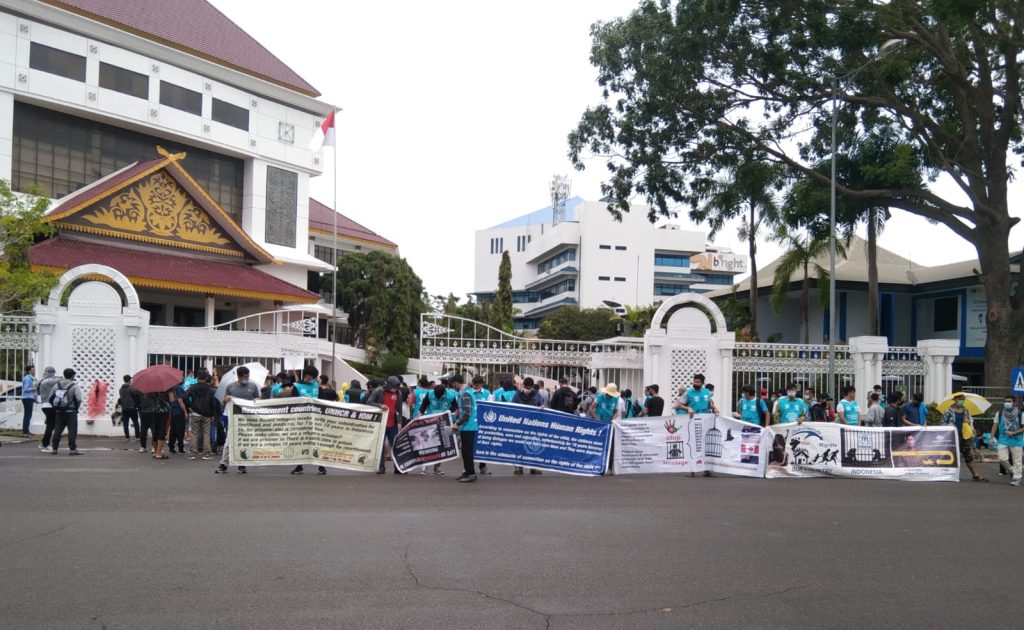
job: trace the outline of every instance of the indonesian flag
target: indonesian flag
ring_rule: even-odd
[[[313,151],[317,151],[324,146],[335,146],[335,112],[332,110],[327,116],[316,130],[309,145],[309,149]]]

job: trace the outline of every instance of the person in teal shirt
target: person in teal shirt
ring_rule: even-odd
[[[790,384],[787,388],[786,397],[778,401],[779,417],[780,424],[787,424],[795,422],[801,425],[807,415],[808,411],[807,404],[801,399],[797,398],[797,389],[795,384]]]
[[[622,417],[628,419],[634,418],[636,414],[635,413],[633,395],[631,390],[627,389],[623,390],[621,399],[623,406]]]
[[[756,396],[755,390],[751,385],[746,385],[741,388],[741,398],[738,402],[738,410],[733,412],[733,416],[744,421],[761,426],[767,426],[768,409],[764,400]]]
[[[677,400],[675,407],[677,415],[683,412],[688,413],[691,417],[697,413],[713,413],[717,414],[718,410],[712,398],[712,392],[705,385],[705,379],[704,375],[698,373],[693,376],[692,386],[683,393]]]
[[[998,459],[1003,468],[1011,471],[1012,475],[1011,485],[1016,486],[1021,485],[1022,471],[1022,453],[1024,453],[1024,428],[1022,428],[1021,410],[1015,403],[1014,396],[1006,396],[1002,407],[997,414],[994,430],[998,438]]]
[[[457,481],[465,483],[477,481],[477,476],[474,470],[475,441],[478,428],[476,409],[478,402],[482,400],[486,401],[491,396],[484,386],[484,378],[478,375],[473,377],[471,386],[466,387],[460,391],[458,415],[455,425],[459,432],[460,447],[464,468],[463,474],[458,477]],[[485,465],[481,463],[481,473],[486,475]],[[461,384],[464,379],[459,375],[457,382]]]
[[[859,425],[859,416],[860,416],[858,403],[855,399],[856,395],[856,389],[852,386],[846,386],[843,391],[843,399],[836,404],[837,422],[853,426]]]
[[[316,399],[319,397],[319,384],[317,380],[319,373],[316,367],[308,365],[302,370],[302,380],[296,383],[294,387],[298,396]]]
[[[502,380],[501,386],[494,391],[494,395],[493,397],[495,402],[512,402],[516,395],[516,391],[514,383],[511,379]]]
[[[420,377],[417,386],[412,392],[411,409],[411,419],[415,419],[419,414],[419,409],[425,397],[432,389],[426,377]]]
[[[616,383],[608,383],[602,391],[596,396],[594,404],[590,407],[590,415],[592,419],[608,423],[619,418],[619,412],[618,408],[620,396]]]

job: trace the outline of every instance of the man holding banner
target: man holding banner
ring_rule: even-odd
[[[461,452],[464,468],[464,473],[457,478],[457,482],[475,482],[478,478],[475,473],[474,464],[475,445],[478,428],[476,407],[479,400],[486,400],[489,395],[483,387],[484,381],[482,376],[477,375],[472,380],[472,385],[463,389],[460,396],[458,419],[455,426],[459,431]]]

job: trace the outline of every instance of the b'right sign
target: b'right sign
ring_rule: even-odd
[[[1024,395],[1024,368],[1014,368],[1011,373],[1011,383],[1012,393],[1016,395]]]

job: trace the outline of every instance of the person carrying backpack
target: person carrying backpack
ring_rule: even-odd
[[[565,377],[558,379],[559,388],[555,391],[550,400],[550,408],[554,410],[572,414],[575,413],[579,403],[576,393],[572,388],[568,386],[568,381]]]
[[[216,390],[212,386],[212,376],[206,371],[200,373],[198,382],[188,388],[183,397],[185,405],[189,412],[190,424],[192,436],[189,447],[189,460],[196,460],[199,453],[199,444],[202,440],[202,457],[205,461],[212,457],[211,439],[209,439],[211,426],[215,418],[219,418],[221,411],[221,406],[215,395]]]
[[[523,381],[523,385],[512,400],[513,403],[526,405],[536,407],[544,407],[543,401],[539,393],[534,387],[534,382],[532,377],[526,377]],[[513,473],[519,475],[523,475],[523,468],[520,466],[513,466]],[[541,470],[530,469],[528,473],[536,475],[542,474]]]
[[[77,448],[78,410],[83,400],[81,391],[74,379],[76,373],[72,368],[66,368],[63,372],[63,378],[55,387],[49,399],[55,413],[55,424],[51,443],[53,456],[58,454],[59,446],[65,427],[68,432],[68,439],[69,455],[81,455]]]
[[[50,450],[50,446],[55,425],[55,411],[49,401],[51,395],[61,379],[56,373],[55,368],[49,366],[45,368],[42,380],[37,384],[37,391],[41,404],[41,408],[45,417],[44,432],[42,441],[39,447],[40,451],[45,451]]]

